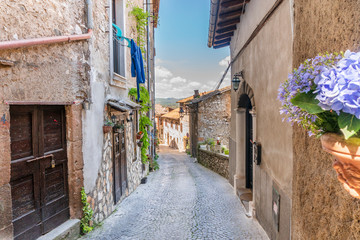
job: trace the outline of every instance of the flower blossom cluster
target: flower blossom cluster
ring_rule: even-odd
[[[341,55],[335,54],[326,54],[324,55],[319,55],[312,59],[308,59],[290,74],[289,75],[287,80],[282,84],[280,86],[278,94],[278,98],[281,102],[281,106],[280,111],[281,114],[286,114],[288,122],[301,124],[303,127],[309,130],[309,135],[317,134],[322,130],[318,128],[315,123],[317,119],[317,116],[309,113],[292,104],[291,99],[295,97],[299,93],[307,93],[310,91],[315,91],[317,87],[314,82],[320,74],[329,69],[333,66],[341,59]]]
[[[353,115],[360,120],[360,52],[356,53],[348,51],[345,52],[345,53],[343,58],[332,68],[326,69],[314,79],[314,82],[317,86],[314,93],[317,94],[315,98],[319,101],[319,106],[325,110],[335,110],[338,114],[342,111]]]

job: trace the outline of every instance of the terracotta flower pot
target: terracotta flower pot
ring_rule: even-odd
[[[106,133],[113,131],[112,130],[112,126],[103,126],[103,132]]]
[[[321,141],[323,149],[328,152],[332,154],[335,158],[333,165],[333,167],[337,173],[338,179],[343,185],[343,186],[350,194],[352,196],[360,199],[360,138],[352,138],[345,140],[342,136],[332,133],[328,133],[321,136]]]
[[[138,132],[136,135],[137,140],[141,139],[143,136],[144,135],[143,132]]]

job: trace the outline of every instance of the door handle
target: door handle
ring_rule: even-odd
[[[51,157],[51,161],[53,162],[54,161],[54,157],[53,154],[49,154],[49,155],[39,157],[29,160],[25,161],[28,163],[44,159],[50,157]]]

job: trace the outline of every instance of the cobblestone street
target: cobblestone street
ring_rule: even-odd
[[[159,160],[160,170],[150,174],[146,184],[140,186],[118,206],[117,210],[97,228],[81,239],[201,239],[268,239],[265,233],[257,222],[246,217],[240,203],[229,184],[224,178],[196,163],[187,155],[162,146]]]

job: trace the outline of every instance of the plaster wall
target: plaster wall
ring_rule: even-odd
[[[90,59],[91,69],[90,74],[91,94],[90,101],[92,102],[90,110],[87,110],[84,116],[84,159],[85,163],[84,168],[84,185],[86,192],[92,191],[96,185],[96,180],[100,171],[104,146],[104,136],[102,130],[103,123],[105,119],[104,111],[105,107],[105,103],[107,99],[128,99],[128,89],[136,86],[136,78],[131,77],[131,57],[130,48],[125,47],[126,55],[125,59],[126,63],[126,73],[124,78],[115,77],[112,72],[113,70],[112,60],[113,62],[112,50],[113,38],[111,21],[112,17],[112,6],[109,7],[109,0],[103,0],[101,1],[94,1],[93,10],[94,25],[97,26],[94,30],[94,36],[89,47],[90,51]],[[122,3],[124,10],[125,29],[123,29],[123,35],[136,40],[136,21],[134,17],[129,14],[134,6],[143,6],[142,0],[130,1],[123,0]],[[85,129],[91,129],[91,131],[85,131]]]
[[[332,167],[333,158],[322,150],[320,140],[313,137],[308,137],[305,131],[298,126],[294,126],[293,130],[294,170],[292,204],[292,239],[360,239],[360,207],[359,200],[353,198],[342,188],[342,184],[338,182],[336,174]],[[295,23],[293,68],[297,67],[308,58],[315,57],[318,53],[350,50],[355,51],[360,51],[360,0],[341,1],[319,0],[294,0]]]
[[[244,14],[241,17],[241,21],[237,25],[237,29],[234,33],[234,35],[231,39],[231,45],[230,50],[231,48],[232,55],[230,56],[234,56],[233,53],[235,52],[237,53],[244,45],[263,18],[271,8],[277,0],[259,0],[255,1],[250,1],[246,6]],[[240,31],[242,34],[235,34]]]
[[[290,9],[290,1],[284,0],[257,35],[232,65],[232,75],[242,70],[244,74],[245,85],[236,92],[232,91],[232,99],[231,130],[231,138],[236,142],[236,111],[241,94],[247,93],[252,101],[256,116],[254,140],[262,144],[262,161],[260,166],[254,165],[253,182],[253,201],[255,202],[256,216],[261,224],[272,239],[288,239],[290,235],[290,212],[292,189],[292,163],[293,159],[292,142],[292,130],[291,126],[283,122],[279,111],[280,103],[277,99],[277,91],[279,84],[285,80],[292,67],[292,17]],[[258,14],[263,18],[267,12],[263,9],[270,9],[274,1],[267,7],[268,1],[251,1],[247,6],[245,15],[241,17],[241,22],[257,22]],[[281,196],[280,209],[281,220],[279,233],[276,229],[272,217],[272,191],[273,187],[279,192]],[[247,35],[247,30],[240,22],[230,45],[231,58],[235,57],[242,44],[240,40],[242,35]],[[245,154],[236,150],[236,143],[230,151],[236,151],[236,154]],[[253,6],[258,12],[252,12]],[[230,163],[236,159],[230,158]]]

